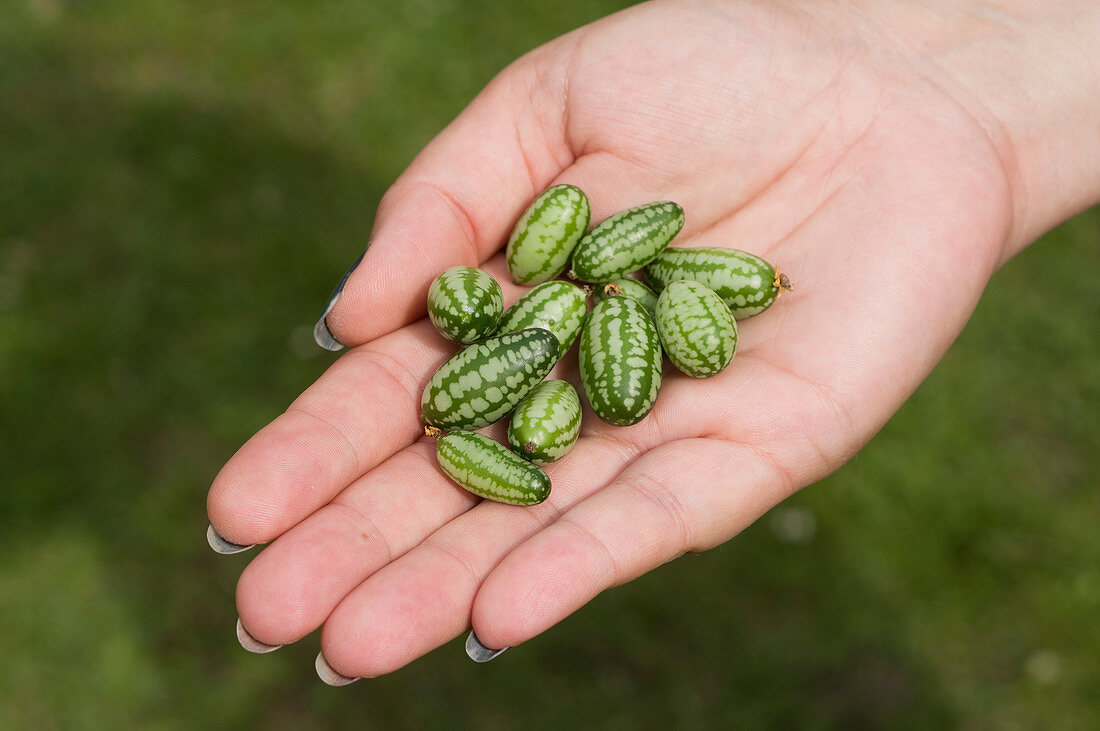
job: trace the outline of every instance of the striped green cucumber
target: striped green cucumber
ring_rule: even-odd
[[[645,284],[629,277],[619,277],[611,280],[597,287],[594,294],[598,302],[616,292],[608,289],[613,285],[617,288],[619,293],[639,301],[651,315],[655,312],[658,296]]]
[[[543,329],[535,328],[493,336],[465,348],[446,361],[432,376],[424,390],[421,403],[421,418],[427,424],[444,429],[475,429],[495,422],[512,410],[549,372],[557,360],[558,343],[553,334]]]
[[[580,337],[579,364],[582,382],[588,402],[599,417],[606,422],[618,426],[627,426],[638,422],[647,415],[655,403],[661,386],[662,351],[652,317],[637,300],[620,295],[609,297],[596,304]]]
[[[579,435],[581,423],[581,404],[576,389],[568,382],[561,380],[547,380],[540,384],[520,402],[512,415],[507,432],[508,443],[513,451],[537,465],[544,465],[560,459],[573,447]]]
[[[445,270],[434,279],[429,289],[427,303],[429,318],[443,336],[450,340],[463,344],[470,344],[485,337],[494,331],[503,313],[503,296],[500,286],[492,276],[482,270],[466,266],[455,266]]]
[[[662,292],[658,300],[655,317],[657,330],[664,350],[677,368],[688,375],[697,378],[706,378],[721,372],[734,357],[737,343],[737,331],[735,318],[720,296],[699,282],[681,280],[670,283]]]
[[[534,327],[546,329],[555,335],[559,343],[559,358],[569,350],[579,333],[587,315],[587,296],[584,290],[572,283],[563,281],[550,281],[539,285],[527,292],[504,313],[497,328],[498,334]]]
[[[541,193],[519,219],[508,241],[506,249],[506,262],[515,284],[534,285],[551,280],[563,271],[575,246],[588,229],[590,218],[590,207],[587,197],[579,188],[569,185],[556,185]]]
[[[660,201],[622,211],[609,217],[586,234],[577,245],[573,253],[571,275],[580,281],[597,283],[620,277],[641,268],[663,251],[684,226],[684,210],[674,202]]]
[[[647,281],[658,293],[672,282],[679,280],[691,280],[699,282],[716,292],[726,303],[736,319],[742,319],[761,313],[774,303],[781,291],[792,289],[789,280],[772,265],[760,257],[740,250],[711,247],[696,248],[668,248],[645,268]]]
[[[454,481],[466,490],[485,499],[516,505],[533,505],[543,502],[549,495],[551,488],[549,476],[537,466],[521,458],[491,438],[475,432],[455,431],[439,437],[436,442],[437,461],[444,472]]]

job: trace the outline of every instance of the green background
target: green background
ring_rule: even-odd
[[[1090,211],[1047,236],[996,275],[975,316],[943,363],[873,442],[834,477],[797,495],[735,540],[702,556],[686,557],[592,603],[559,626],[486,666],[470,663],[458,639],[393,675],[335,690],[320,683],[313,670],[316,635],[268,656],[249,655],[234,640],[233,584],[249,558],[216,556],[206,545],[204,495],[216,471],[246,438],[276,415],[334,359],[313,346],[310,329],[334,283],[363,247],[379,196],[410,159],[498,70],[527,49],[623,6],[608,0],[570,0],[533,4],[438,0],[167,2],[0,0],[0,724],[0,728],[393,728],[638,727],[1100,729],[1100,211]]]

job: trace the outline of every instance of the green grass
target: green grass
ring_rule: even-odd
[[[1100,727],[1100,418],[1100,211],[1092,211],[1058,229],[999,272],[956,347],[896,417],[842,472],[795,497],[733,542],[702,556],[684,558],[596,601],[555,629],[489,666],[472,665],[458,640],[392,676],[338,690],[323,687],[312,670],[316,636],[262,658],[241,651],[234,638],[234,582],[247,557],[216,557],[205,544],[204,496],[212,476],[241,442],[283,409],[332,359],[311,346],[310,327],[333,283],[364,245],[378,197],[418,150],[512,57],[621,4],[564,0],[551,6],[416,0],[410,2],[146,3],[0,0],[0,470],[0,728],[395,728],[636,727],[1072,729]]]

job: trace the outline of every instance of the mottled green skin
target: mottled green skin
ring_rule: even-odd
[[[775,300],[780,289],[774,284],[776,273],[775,268],[762,258],[743,251],[713,247],[697,248],[670,248],[663,252],[645,268],[647,280],[657,293],[673,281],[688,280],[700,282],[715,292],[724,300],[736,319],[742,319],[764,312]]]
[[[658,300],[655,317],[656,325],[662,346],[674,365],[685,374],[697,378],[711,377],[726,368],[735,354],[737,342],[737,331],[735,319],[721,297],[704,285],[694,281],[674,281],[663,290]]]
[[[510,332],[528,328],[543,328],[554,334],[559,343],[558,359],[569,350],[579,333],[587,315],[587,296],[584,290],[572,283],[563,281],[550,281],[534,287],[513,304],[504,314],[497,328],[498,333]]]
[[[638,301],[626,296],[612,296],[598,303],[593,310],[580,337],[579,363],[582,382],[588,402],[597,416],[609,424],[625,426],[637,423],[649,413],[656,401],[661,386],[662,351],[652,317]]]
[[[596,287],[594,294],[597,301],[602,300],[609,296],[605,291],[605,287],[610,284],[618,286],[623,295],[630,297],[640,302],[646,310],[654,314],[658,297],[648,286],[634,279],[627,277],[619,277],[611,280]]]
[[[449,359],[433,375],[422,393],[421,418],[425,423],[444,429],[476,429],[497,421],[513,409],[549,372],[557,360],[558,341],[551,333],[543,329],[529,329],[494,336],[469,346]]]
[[[537,465],[549,464],[561,458],[571,450],[579,435],[581,423],[581,402],[576,390],[570,383],[560,380],[548,380],[540,384],[519,403],[511,418],[507,434],[509,445],[515,453]]]
[[[486,499],[516,505],[534,505],[542,502],[550,495],[551,483],[548,475],[537,466],[521,458],[491,438],[475,432],[454,431],[437,438],[436,447],[437,461],[445,473],[460,486],[472,493]]]
[[[639,269],[652,260],[667,247],[684,225],[684,213],[682,208],[674,202],[661,201],[622,211],[604,220],[581,239],[573,253],[571,274],[580,281],[596,283],[609,281]]]
[[[515,284],[534,285],[551,280],[563,271],[575,246],[588,229],[591,212],[587,197],[579,188],[569,185],[557,185],[548,189],[538,196],[517,222],[506,246],[506,262]]]
[[[444,271],[434,279],[428,291],[427,304],[429,318],[443,336],[450,340],[463,344],[469,344],[481,339],[494,332],[503,312],[503,296],[500,286],[492,276],[482,270],[465,266],[455,266]]]

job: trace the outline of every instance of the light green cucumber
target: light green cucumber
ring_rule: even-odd
[[[662,346],[674,365],[685,374],[697,378],[706,378],[721,372],[734,357],[737,343],[737,331],[735,318],[720,296],[699,282],[681,280],[670,283],[662,292],[658,300],[655,317],[656,325]]]
[[[638,301],[618,294],[597,302],[580,336],[579,363],[582,382],[588,402],[596,414],[607,423],[619,426],[631,425],[643,419],[654,406],[661,386],[662,351],[652,317]]]
[[[569,350],[579,333],[587,315],[587,296],[584,290],[572,283],[563,281],[550,281],[539,285],[527,292],[504,313],[497,328],[498,334],[529,328],[543,328],[554,334],[559,343],[559,359]]]
[[[429,318],[443,336],[450,340],[463,344],[469,344],[481,339],[494,332],[503,312],[503,296],[500,286],[492,276],[482,270],[466,266],[455,266],[445,270],[434,279],[429,289],[427,303]]]
[[[641,268],[663,251],[684,226],[684,210],[674,202],[662,201],[648,204],[616,213],[595,227],[582,238],[573,253],[571,275],[580,281],[598,283],[620,277]]]
[[[515,284],[534,285],[551,280],[563,271],[575,246],[588,229],[590,218],[590,207],[587,197],[579,188],[569,185],[556,185],[541,193],[519,219],[508,241],[506,249],[506,262]]]
[[[472,493],[486,499],[516,505],[533,505],[543,502],[550,494],[551,484],[549,476],[537,466],[513,453],[495,440],[476,432],[454,431],[439,437],[436,442],[437,461],[444,472],[460,486]]]
[[[618,289],[618,293],[632,298],[640,302],[646,310],[654,314],[658,297],[648,286],[634,279],[627,277],[619,277],[611,280],[595,288],[594,296],[599,301],[611,295],[615,291],[608,288],[612,285]]]
[[[547,380],[540,384],[519,403],[512,415],[507,433],[508,444],[515,453],[537,465],[544,465],[558,460],[571,450],[579,435],[581,423],[581,403],[576,390],[570,383],[560,380]]]
[[[736,319],[742,319],[761,313],[773,304],[782,290],[792,289],[789,280],[772,265],[760,257],[740,250],[714,247],[697,248],[668,248],[644,268],[647,280],[657,294],[675,280],[690,280],[700,282],[718,294],[728,306]]]
[[[477,429],[499,420],[514,408],[549,372],[557,360],[558,341],[549,331],[536,328],[493,336],[465,348],[446,361],[431,377],[422,395],[421,418],[425,423],[443,429]]]

